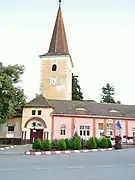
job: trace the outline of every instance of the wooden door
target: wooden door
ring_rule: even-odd
[[[30,142],[32,143],[37,139],[43,140],[43,129],[34,129],[36,130],[32,129],[31,128],[30,135]]]

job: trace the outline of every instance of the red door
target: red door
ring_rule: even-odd
[[[31,129],[30,134],[30,142],[33,143],[36,139],[40,139],[43,140],[43,129]]]

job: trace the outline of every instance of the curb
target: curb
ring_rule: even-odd
[[[96,152],[111,151],[113,150],[113,148],[110,148],[106,149],[94,149],[88,150],[90,149],[86,150],[73,150],[69,151],[71,150],[61,151],[49,151],[35,152],[27,151],[26,150],[25,155],[37,155],[35,156],[40,155],[52,155],[56,154],[54,155],[62,154],[66,154],[77,153],[81,153]]]
[[[0,151],[2,151],[15,148],[16,146],[15,144],[14,146],[4,147],[5,148],[0,148]]]

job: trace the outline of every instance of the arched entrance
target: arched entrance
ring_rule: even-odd
[[[32,142],[33,144],[34,140],[39,139],[43,140],[44,138],[45,140],[47,135],[45,134],[48,133],[44,130],[47,130],[47,126],[44,120],[38,117],[33,117],[31,118],[25,123],[24,128],[26,129],[25,133],[26,133],[25,137],[27,140],[28,138],[31,144]]]

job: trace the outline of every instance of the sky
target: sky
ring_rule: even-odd
[[[135,104],[135,83],[134,79],[135,75],[135,0],[66,0],[62,0],[62,9],[65,27],[67,35],[69,49],[74,63],[73,73],[79,76],[79,82],[85,99],[92,99],[98,102],[100,101],[101,88],[108,83],[115,88],[115,101],[119,100],[124,104]],[[15,64],[20,64],[25,66],[25,72],[22,78],[21,84],[25,91],[25,95],[26,95],[29,101],[34,97],[36,93],[39,93],[40,79],[40,68],[41,62],[39,56],[40,55],[48,51],[49,46],[58,8],[58,0],[11,0],[0,0],[0,61],[4,63],[4,65]]]

